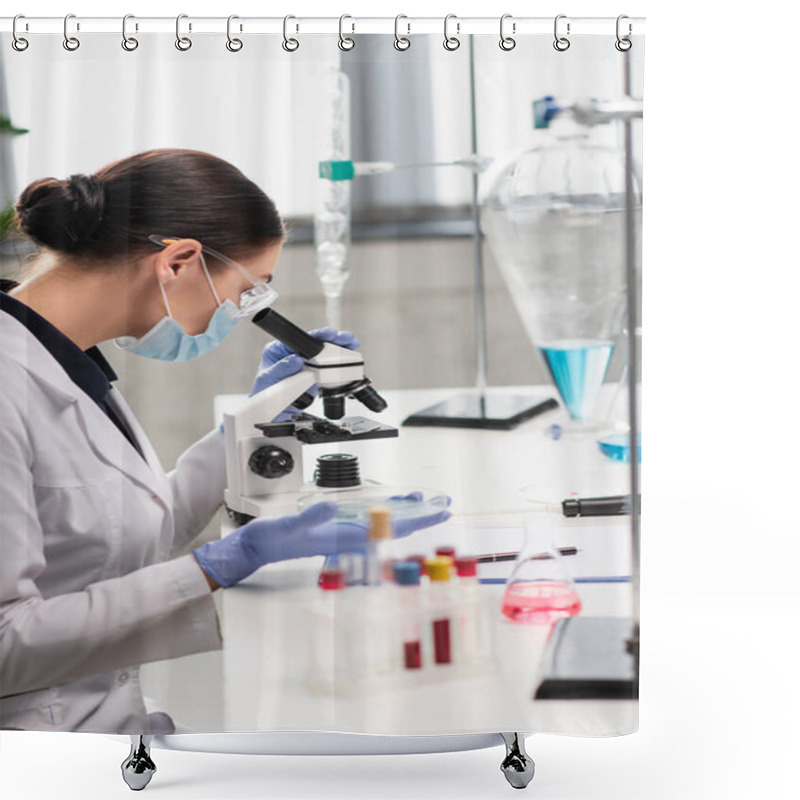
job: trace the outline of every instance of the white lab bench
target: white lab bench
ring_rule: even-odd
[[[223,651],[146,665],[142,669],[143,691],[189,729],[199,732],[305,730],[325,730],[392,735],[429,735],[508,730],[570,733],[589,736],[631,732],[637,728],[637,707],[633,700],[532,700],[539,681],[548,627],[513,623],[499,613],[503,584],[481,584],[480,599],[491,621],[491,636],[497,659],[487,667],[466,670],[454,665],[429,665],[418,682],[407,676],[375,686],[370,691],[333,693],[308,685],[309,617],[322,557],[270,564],[235,587],[216,593],[224,642]],[[557,503],[571,492],[592,496],[628,493],[628,467],[602,457],[592,435],[565,435],[557,441],[545,433],[552,423],[567,421],[560,409],[530,420],[512,431],[402,427],[397,439],[304,447],[305,474],[310,481],[316,456],[332,451],[358,454],[363,477],[396,487],[442,489],[452,497],[453,521],[393,543],[408,552],[433,553],[436,546],[449,543],[465,554],[514,551],[522,544],[522,516],[536,508],[526,497]],[[567,559],[581,599],[583,616],[630,616],[633,587],[628,582],[593,582],[594,578],[621,578],[630,574],[630,518],[619,518],[560,520],[557,546],[577,545],[580,554]],[[366,415],[396,427],[408,415],[459,391],[443,389],[384,391],[390,407],[380,415]],[[238,401],[233,395],[218,398],[216,413]],[[486,566],[494,577],[510,570],[512,564]],[[550,387],[530,387],[531,395],[552,396]],[[361,414],[350,400],[347,414]],[[519,489],[532,486],[523,498]]]

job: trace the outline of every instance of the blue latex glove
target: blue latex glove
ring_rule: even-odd
[[[256,376],[249,397],[254,395],[302,370],[305,361],[285,344],[277,340],[266,345],[262,352],[260,369]],[[360,348],[360,341],[349,331],[338,331],[330,326],[308,332],[316,339],[352,349]],[[276,416],[273,421],[280,422],[288,419],[301,411],[294,406],[290,406]],[[313,397],[317,394],[317,388],[316,384],[307,390]]]
[[[247,577],[263,565],[289,559],[313,556],[328,556],[345,553],[366,551],[367,527],[359,523],[333,521],[336,511],[336,503],[319,503],[294,516],[288,516],[276,519],[255,519],[220,540],[206,543],[192,552],[204,571],[223,587],[232,586]],[[450,514],[447,510],[434,515],[400,522],[394,527],[395,537],[404,537],[417,530],[435,525],[447,520]]]
[[[285,344],[277,340],[266,345],[262,352],[260,370],[255,379],[250,394],[252,396],[297,372],[301,371],[304,360]],[[313,336],[320,340],[351,349],[356,349],[360,348],[360,343],[353,333],[346,331],[338,331],[330,326],[308,332]],[[311,394],[316,392],[315,386],[313,392],[309,390]]]
[[[449,511],[443,511],[438,514],[416,519],[404,520],[392,523],[393,538],[402,538],[417,530],[436,525],[449,519],[451,515]],[[388,500],[408,500],[421,502],[423,498],[422,492],[417,491],[404,495],[393,495]],[[337,555],[333,554],[326,559],[325,568],[337,566]],[[450,506],[452,498],[446,497],[446,505]],[[361,548],[358,552],[365,552],[365,548]]]
[[[319,340],[351,349],[358,349],[361,343],[350,331],[338,331],[330,326],[319,329],[309,331],[310,335]],[[261,368],[266,369],[288,356],[293,355],[294,351],[282,342],[276,340],[266,345],[262,352]]]

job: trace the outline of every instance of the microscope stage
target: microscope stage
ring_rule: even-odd
[[[398,430],[366,418],[357,416],[343,418],[336,422],[306,414],[299,414],[284,422],[268,423],[260,423],[255,425],[267,438],[276,438],[292,436],[305,444],[310,444],[398,437]]]

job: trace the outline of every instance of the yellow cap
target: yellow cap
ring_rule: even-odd
[[[388,507],[380,506],[376,506],[369,509],[370,526],[369,531],[369,539],[370,541],[392,538],[392,532],[390,510]]]
[[[425,559],[425,565],[426,571],[432,581],[446,581],[450,580],[451,574],[452,558],[441,556]]]

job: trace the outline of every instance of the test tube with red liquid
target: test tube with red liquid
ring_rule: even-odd
[[[417,561],[399,561],[394,563],[394,577],[397,588],[399,625],[402,647],[401,655],[404,670],[421,669],[423,665],[421,619],[421,582],[420,567]]]

